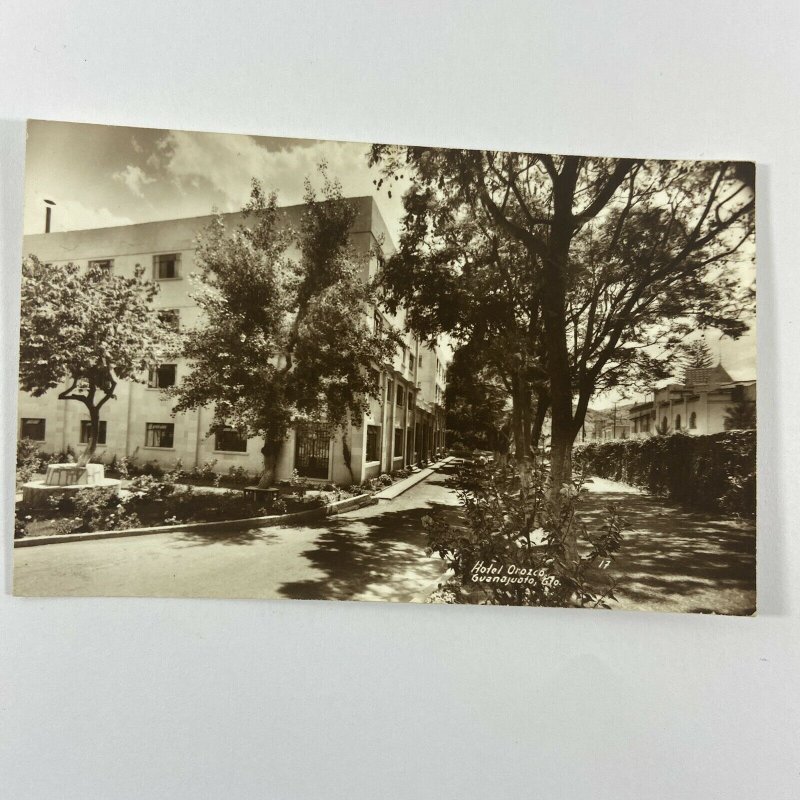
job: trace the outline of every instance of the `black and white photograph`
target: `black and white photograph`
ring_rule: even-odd
[[[0,11],[0,414],[3,448],[0,626],[0,800],[794,800],[800,796],[800,511],[798,414],[800,336],[800,2],[518,0],[382,2],[87,0],[5,0]]]
[[[33,120],[27,123],[21,304],[13,590],[20,596],[129,596],[378,601],[428,604],[530,606],[750,616],[756,612],[756,165],[742,160],[679,160],[366,143]]]

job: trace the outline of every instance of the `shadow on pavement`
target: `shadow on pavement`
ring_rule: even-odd
[[[755,612],[756,564],[755,558],[756,548],[755,525],[752,521],[733,518],[719,518],[669,505],[664,501],[644,495],[605,492],[586,495],[577,512],[590,530],[597,530],[603,523],[609,503],[616,503],[625,522],[622,546],[608,573],[618,581],[618,604],[612,602],[612,607],[623,607],[730,614],[749,614]]]
[[[325,574],[321,578],[284,584],[281,588],[283,596],[300,599],[378,599],[408,602],[425,584],[435,582],[443,572],[444,564],[436,557],[427,558],[427,536],[422,525],[422,517],[435,511],[447,514],[458,514],[458,508],[443,503],[427,502],[423,507],[385,512],[359,519],[333,518],[317,526],[320,530],[313,547],[302,554],[315,569]]]
[[[287,526],[275,526],[275,528],[260,528],[256,527],[235,529],[235,527],[218,530],[194,530],[178,531],[175,535],[177,544],[189,546],[199,546],[215,544],[232,545],[251,545],[257,543],[267,543],[278,540],[279,536],[275,531]]]

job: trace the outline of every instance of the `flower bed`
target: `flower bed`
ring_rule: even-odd
[[[72,497],[54,498],[43,508],[30,508],[21,503],[17,505],[15,519],[15,537],[64,535],[83,532],[108,531],[166,525],[241,519],[262,515],[278,515],[319,508],[339,498],[336,493],[314,492],[305,495],[289,494],[282,496],[269,507],[245,500],[242,492],[234,491],[208,493],[157,480],[149,476],[139,476],[119,495],[107,489],[88,489]]]

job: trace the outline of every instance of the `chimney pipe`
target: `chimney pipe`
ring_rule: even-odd
[[[44,202],[46,206],[45,233],[49,233],[51,228],[51,214],[52,208],[55,204],[55,202],[50,200],[45,199]]]

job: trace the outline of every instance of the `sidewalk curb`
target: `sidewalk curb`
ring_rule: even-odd
[[[378,500],[390,501],[401,495],[414,486],[422,482],[432,474],[439,468],[448,462],[452,458],[448,456],[440,461],[415,473],[404,479],[376,493],[374,497]]]
[[[14,540],[14,548],[40,546],[51,544],[130,537],[173,532],[199,530],[204,531],[246,529],[259,526],[275,526],[288,523],[323,518],[377,503],[373,495],[363,494],[304,511],[294,512],[290,514],[265,516],[231,520],[225,520],[117,530],[113,531],[97,531],[63,535],[22,538]]]

